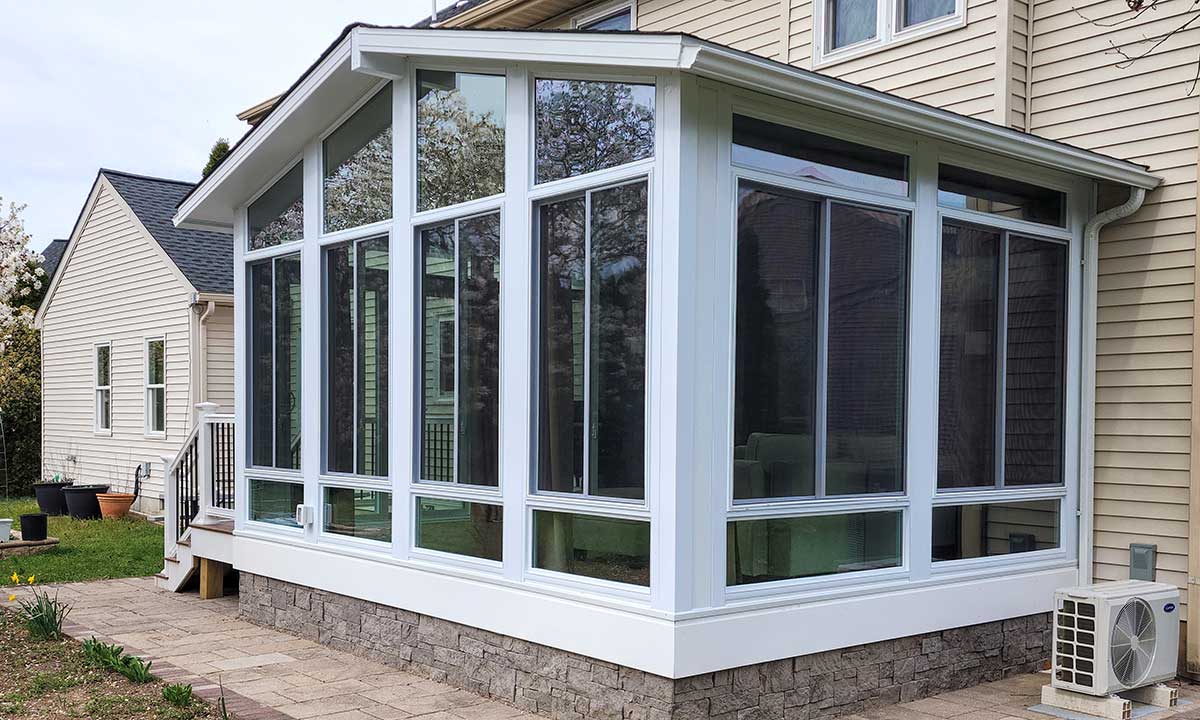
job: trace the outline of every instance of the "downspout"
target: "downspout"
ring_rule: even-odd
[[[1096,332],[1098,259],[1099,236],[1102,229],[1113,222],[1130,216],[1141,208],[1146,196],[1146,189],[1131,186],[1129,197],[1123,204],[1098,213],[1087,222],[1083,230],[1086,298],[1084,309],[1086,313],[1084,331],[1085,345],[1081,354],[1084,386],[1090,389],[1090,406],[1082,408],[1084,419],[1081,435],[1080,478],[1078,512],[1080,584],[1089,584],[1093,579],[1093,495],[1095,464],[1094,448],[1095,444]]]
[[[207,321],[215,310],[215,302],[209,300],[204,311],[200,316],[198,321],[199,329],[199,337],[198,360],[197,365],[199,369],[198,396],[197,403],[208,402],[207,327]]]

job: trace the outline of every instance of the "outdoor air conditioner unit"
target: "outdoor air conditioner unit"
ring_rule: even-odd
[[[1179,635],[1179,589],[1173,585],[1135,580],[1102,583],[1058,590],[1055,595],[1052,687],[1097,696],[1105,696],[1173,679],[1176,675]]]

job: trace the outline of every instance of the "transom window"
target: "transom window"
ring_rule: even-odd
[[[256,250],[286,243],[303,240],[304,205],[303,200],[303,163],[299,162],[289,170],[248,207],[248,250]]]
[[[392,85],[388,84],[369,100],[322,142],[323,172],[323,230],[329,233],[389,219],[392,215]]]
[[[94,426],[97,431],[104,432],[111,432],[111,344],[106,343],[94,345],[94,391],[95,395]]]
[[[250,444],[249,461],[252,466],[291,470],[300,469],[301,433],[301,285],[300,255],[291,254],[252,264],[248,267],[249,372]]]
[[[417,182],[417,210],[424,211],[498,194],[504,191],[505,119],[506,85],[504,76],[428,70],[418,70],[416,74],[417,92],[416,116]]]
[[[145,347],[145,412],[146,432],[153,434],[165,434],[165,340],[161,338],[146,340]]]
[[[653,156],[655,135],[655,85],[575,80],[539,79],[535,83],[535,164],[536,182],[543,183],[614,167]]]

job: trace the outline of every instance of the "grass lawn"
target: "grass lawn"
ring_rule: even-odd
[[[6,578],[15,572],[22,576],[36,575],[38,584],[68,582],[154,575],[163,568],[163,527],[140,519],[118,520],[74,520],[64,516],[49,518],[48,535],[60,538],[60,544],[53,549],[40,554],[0,559],[0,578]],[[0,500],[0,518],[13,518],[15,529],[19,529],[19,514],[38,512],[36,501],[32,499]]]
[[[217,717],[216,713],[200,700],[194,699],[184,707],[175,707],[162,698],[163,682],[156,680],[142,684],[135,684],[117,673],[91,665],[86,661],[81,645],[73,640],[33,642],[13,612],[0,610],[0,698],[0,718],[75,718],[93,720],[197,720]]]

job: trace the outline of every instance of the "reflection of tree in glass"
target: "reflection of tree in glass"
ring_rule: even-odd
[[[325,232],[331,232],[363,225],[391,218],[392,196],[392,130],[389,125],[336,168],[328,170],[324,181],[325,203]]]
[[[470,110],[461,92],[433,89],[417,102],[418,210],[426,210],[497,194],[503,191],[504,171],[504,130],[490,111],[481,115]]]
[[[538,80],[536,86],[536,182],[545,182],[619,165],[652,156],[654,142],[654,87],[619,83],[554,80]]]
[[[250,241],[250,249],[254,250],[300,240],[303,235],[303,201],[299,198],[278,216],[253,235]]]

